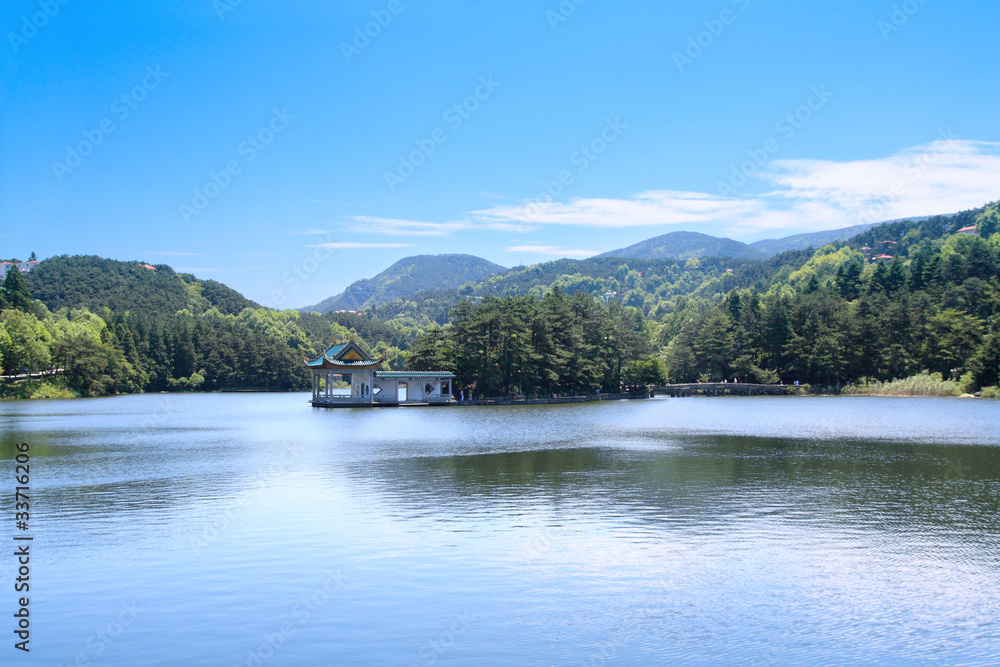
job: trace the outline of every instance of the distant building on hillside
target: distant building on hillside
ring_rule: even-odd
[[[872,262],[890,263],[894,260],[893,256],[886,254],[881,254],[872,258]]]
[[[957,233],[969,234],[974,235],[978,234],[977,228],[973,225],[974,226],[967,226],[962,228],[957,231]]]
[[[11,269],[16,267],[21,273],[28,273],[34,269],[39,263],[39,261],[33,260],[22,262],[0,262],[0,279],[5,278],[7,274]]]
[[[385,362],[385,358],[372,358],[352,338],[349,342],[343,343],[334,342],[332,346],[316,359],[303,359],[312,373],[312,406],[317,407],[361,407],[411,405],[437,405],[453,403],[452,384],[455,376],[448,372],[380,371],[379,367]]]

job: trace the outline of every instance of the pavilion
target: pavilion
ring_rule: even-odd
[[[372,358],[352,338],[347,342],[339,344],[335,338],[332,346],[316,359],[303,358],[312,373],[312,406],[317,407],[340,407],[418,405],[436,405],[449,404],[454,401],[451,392],[454,375],[449,372],[384,371],[379,370],[386,358]]]

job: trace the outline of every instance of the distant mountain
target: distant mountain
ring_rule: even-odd
[[[778,239],[769,239],[757,241],[749,244],[752,248],[759,250],[769,257],[790,250],[802,250],[810,247],[818,249],[825,245],[837,241],[846,241],[852,237],[865,232],[877,226],[905,220],[920,222],[928,219],[933,216],[916,216],[883,222],[858,225],[832,230],[794,235]]]
[[[314,312],[324,313],[340,310],[361,310],[409,296],[419,291],[453,289],[470,282],[478,281],[495,274],[506,272],[507,268],[475,256],[462,254],[414,255],[400,260],[381,273],[372,278],[359,280],[349,286],[343,293],[329,298],[313,306],[301,308],[302,312]]]
[[[238,314],[245,308],[259,308],[259,305],[223,284],[212,280],[202,281],[189,274],[179,274],[167,265],[161,264],[154,266],[137,261],[125,262],[93,256],[76,256],[62,255],[43,260],[25,278],[32,295],[53,310],[61,307],[76,308],[84,307],[96,313],[106,306],[114,312],[151,313],[173,313],[184,308],[199,313],[214,307],[226,314]]]
[[[767,256],[761,251],[741,242],[726,238],[719,238],[701,233],[679,231],[658,236],[624,248],[603,253],[597,257],[614,257],[644,259],[672,259],[685,260],[689,258],[714,257],[730,257],[748,259],[762,259]]]

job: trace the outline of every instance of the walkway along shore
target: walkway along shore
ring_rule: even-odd
[[[732,383],[689,383],[661,386],[650,386],[646,392],[630,393],[611,393],[577,396],[570,396],[528,399],[508,398],[491,398],[461,401],[455,401],[450,405],[515,405],[577,403],[610,400],[633,400],[650,398],[657,395],[676,397],[690,396],[696,393],[701,393],[707,396],[741,395],[745,396],[764,395],[783,395],[795,392],[798,388],[793,385],[780,384],[776,385]]]
[[[650,393],[612,393],[576,396],[569,396],[527,399],[520,398],[490,398],[460,401],[456,401],[449,404],[457,406],[519,405],[559,404],[564,403],[581,403],[597,401],[618,400],[633,400],[650,398]]]

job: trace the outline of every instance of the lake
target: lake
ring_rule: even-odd
[[[984,400],[869,398],[691,398],[544,406],[356,409],[311,409],[307,394],[171,394],[81,400],[0,402],[3,497],[13,495],[15,442],[31,444],[31,658],[13,649],[15,558],[0,557],[3,660],[47,665],[313,665],[908,664],[996,665],[1000,640],[1000,403]],[[8,545],[15,544],[12,501],[2,532]]]

